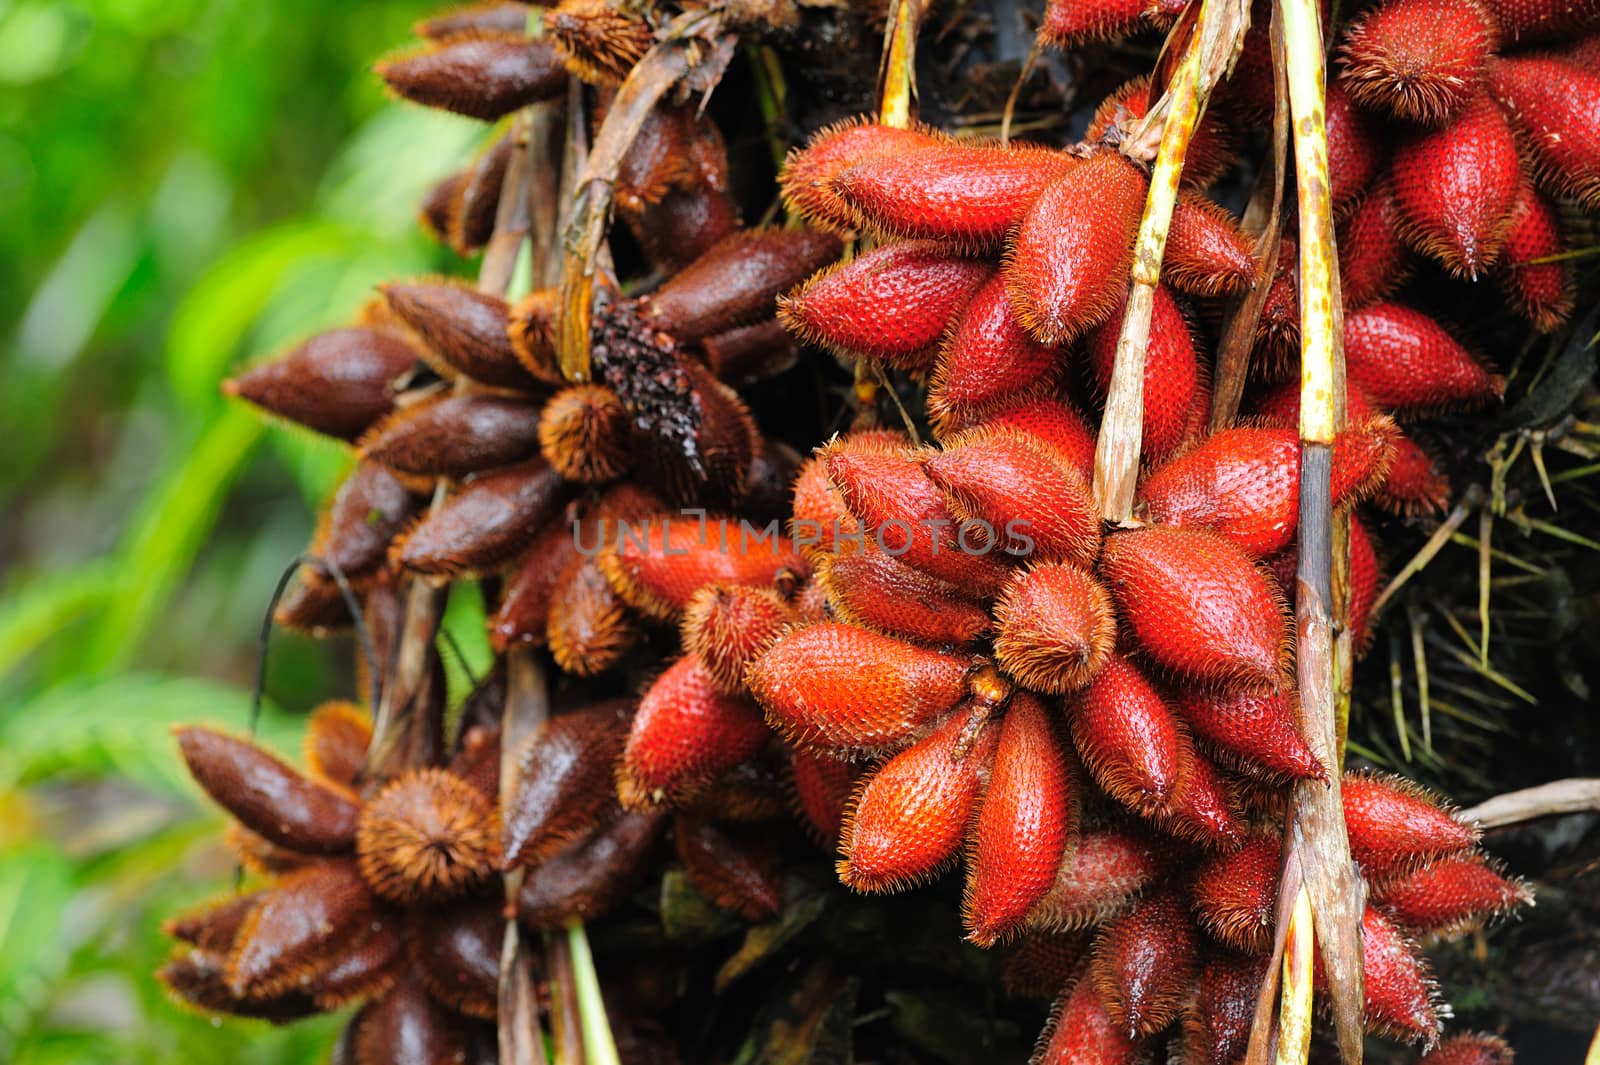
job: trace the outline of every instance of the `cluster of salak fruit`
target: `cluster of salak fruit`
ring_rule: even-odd
[[[235,818],[228,839],[261,886],[171,923],[183,946],[162,975],[177,996],[204,1009],[281,1021],[360,1000],[346,1051],[357,1062],[454,1060],[492,1051],[502,925],[510,912],[532,929],[601,916],[647,874],[663,835],[701,894],[753,921],[783,905],[783,859],[761,822],[794,813],[841,853],[839,878],[858,891],[890,891],[930,878],[965,855],[968,939],[1008,947],[1011,989],[1057,1001],[1038,1061],[1131,1063],[1167,1038],[1183,1062],[1222,1065],[1241,1056],[1272,939],[1286,786],[1329,776],[1297,732],[1288,605],[1298,507],[1297,388],[1287,383],[1299,337],[1291,238],[1263,277],[1250,238],[1203,191],[1233,164],[1247,121],[1271,106],[1264,33],[1255,32],[1192,146],[1151,319],[1136,527],[1104,530],[1091,500],[1096,414],[1109,385],[1148,170],[1117,147],[1150,103],[1147,81],[1125,85],[1098,109],[1085,142],[1066,149],[963,142],[932,130],[850,122],[822,131],[784,167],[782,192],[798,229],[742,229],[721,133],[692,103],[654,107],[619,166],[613,202],[646,261],[641,296],[601,283],[590,328],[591,381],[568,382],[556,357],[560,293],[541,287],[514,301],[447,278],[392,283],[356,319],[230,381],[228,390],[280,418],[354,445],[355,467],[330,503],[279,622],[317,633],[350,627],[349,588],[370,641],[379,701],[407,630],[407,588],[479,579],[495,651],[548,654],[576,692],[501,765],[502,669],[479,686],[447,735],[443,667],[431,646],[407,736],[373,738],[369,708],[333,703],[311,717],[303,774],[243,740],[200,728],[180,736],[194,778]],[[1349,425],[1335,446],[1333,503],[1411,514],[1443,507],[1450,486],[1401,423],[1498,398],[1502,383],[1437,320],[1392,298],[1420,253],[1466,279],[1492,273],[1534,325],[1552,329],[1573,302],[1554,218],[1544,192],[1593,200],[1600,144],[1592,76],[1570,55],[1499,57],[1495,48],[1589,21],[1593,11],[1390,0],[1351,25],[1328,107],[1344,283]],[[1418,948],[1420,937],[1460,932],[1526,901],[1528,892],[1475,849],[1475,831],[1404,780],[1352,772],[1342,781],[1352,850],[1372,891],[1364,918],[1367,1020],[1376,1032],[1433,1043],[1444,1015]],[[379,65],[401,97],[490,121],[588,85],[599,125],[618,85],[655,38],[654,16],[570,0],[543,12],[505,1],[423,22],[424,47]],[[860,428],[801,458],[763,435],[736,389],[791,366],[799,339],[924,381],[935,447],[886,429]],[[464,255],[492,244],[525,145],[513,128],[427,196],[423,223]],[[1257,333],[1248,419],[1211,433],[1208,339],[1221,305],[1257,284],[1271,285]],[[1045,12],[1040,35],[1060,45],[1167,23],[1182,7],[1056,1]],[[1362,643],[1380,578],[1376,545],[1352,518],[1349,628]],[[1431,1050],[1429,1065],[1505,1065],[1503,1043],[1464,1035]],[[625,665],[657,674],[637,700],[586,697]],[[1483,26],[1466,58],[1446,28],[1471,15]],[[1500,129],[1513,139],[1508,174],[1483,164]],[[675,624],[682,651],[663,663],[648,636]],[[875,241],[831,270],[849,235]],[[1560,106],[1540,98],[1546,73],[1564,85]],[[502,904],[506,872],[521,878],[513,904]],[[750,534],[786,517],[792,536]]]

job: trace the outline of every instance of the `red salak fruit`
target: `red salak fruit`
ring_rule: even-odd
[[[1096,444],[1095,436],[1079,413],[1064,400],[1048,395],[1028,399],[999,413],[986,417],[982,424],[995,429],[1014,428],[1049,443],[1061,451],[1087,482],[1092,476]]]
[[[1400,216],[1391,181],[1384,179],[1374,186],[1340,225],[1338,239],[1341,293],[1346,309],[1359,308],[1386,298],[1408,278],[1412,268],[1411,253],[1399,236]]]
[[[1276,689],[1283,680],[1289,635],[1282,600],[1271,578],[1255,567],[1248,555],[1229,541],[1206,531],[1154,527],[1113,533],[1105,539],[1101,570],[1120,609],[1147,653],[1162,666],[1199,682]],[[1173,618],[1185,618],[1185,625],[1172,625]]]
[[[1600,20],[1600,5],[1593,0],[1484,0],[1484,5],[1499,26],[1501,36],[1506,43],[1560,38],[1574,31],[1592,30]]]
[[[819,580],[825,583],[835,618],[889,635],[937,646],[971,644],[991,628],[990,613],[953,585],[910,566],[886,552],[875,548],[854,554],[826,556],[819,560]]]
[[[1514,1055],[1509,1045],[1499,1037],[1482,1033],[1467,1033],[1444,1040],[1420,1059],[1418,1065],[1513,1065]]]
[[[1138,498],[1148,511],[1148,520],[1157,525],[1208,529],[1225,537],[1258,558],[1265,558],[1289,546],[1294,540],[1298,517],[1300,447],[1297,431],[1285,428],[1243,427],[1220,431],[1143,479]],[[1334,449],[1331,497],[1335,507],[1362,498],[1380,481],[1385,471],[1389,447],[1388,419],[1378,419],[1340,433]]]
[[[791,150],[778,179],[782,197],[789,210],[819,227],[839,231],[854,230],[859,221],[853,208],[839,197],[832,183],[841,172],[872,157],[943,144],[943,138],[929,130],[918,128],[903,129],[852,119],[825,128],[817,132],[803,149]]]
[[[826,622],[790,630],[749,667],[745,677],[752,692],[767,710],[769,720],[794,741],[808,746],[865,751],[892,749],[956,705],[967,693],[968,657],[942,653],[845,624]]]
[[[1164,872],[1171,846],[1159,845],[1136,829],[1126,827],[1082,832],[1062,860],[1051,889],[1028,914],[1029,927],[1051,932],[1064,932],[1099,924],[1119,911]]]
[[[1044,441],[1013,430],[997,430],[983,425],[946,441],[942,450],[928,455],[923,465],[930,479],[948,496],[951,509],[961,521],[988,523],[1002,550],[1021,558],[1091,564],[1098,552],[1101,523],[1094,509],[1089,484],[1061,452]]]
[[[1116,655],[1110,656],[1088,687],[1071,704],[1069,713],[1073,740],[1084,765],[1105,792],[1129,808],[1149,818],[1166,812],[1195,756],[1189,737],[1163,696],[1137,667]]]
[[[1560,254],[1563,249],[1560,221],[1553,206],[1525,176],[1519,185],[1506,233],[1506,243],[1499,265],[1499,282],[1512,304],[1522,316],[1541,332],[1553,331],[1569,318],[1574,306],[1574,270],[1571,261],[1540,262],[1536,261]]]
[[[1435,986],[1426,964],[1413,943],[1386,918],[1369,905],[1362,918],[1364,1003],[1365,1022],[1369,1030],[1405,1042],[1432,1042],[1437,1039],[1446,1010],[1438,1000]]]
[[[1114,1024],[1131,1037],[1156,1034],[1175,1020],[1195,975],[1198,955],[1198,936],[1186,907],[1175,892],[1169,888],[1138,900],[1130,910],[1105,928],[1095,946],[1089,969],[1090,977]]]
[[[1255,272],[1253,245],[1233,218],[1217,204],[1198,196],[1181,195],[1173,210],[1162,266],[1162,279],[1173,287],[1196,296],[1214,296],[1240,292],[1253,285]]]
[[[1297,365],[1300,343],[1300,320],[1298,296],[1298,245],[1292,237],[1282,237],[1279,242],[1278,253],[1273,272],[1257,323],[1251,362],[1252,372],[1266,379],[1277,380],[1289,376]]]
[[[1170,454],[1183,442],[1191,411],[1203,385],[1204,372],[1187,319],[1168,290],[1163,285],[1155,290],[1145,361],[1143,453],[1155,460]],[[1109,388],[1126,295],[1118,298],[1117,310],[1106,323],[1089,334],[1085,345],[1096,391],[1103,397]]]
[[[1204,188],[1217,180],[1238,155],[1234,135],[1225,122],[1209,111],[1202,116],[1186,151],[1182,179],[1183,187],[1190,189]],[[1150,78],[1145,74],[1127,82],[1111,93],[1097,108],[1083,137],[1086,143],[1105,142],[1114,146],[1127,134],[1136,120],[1142,119],[1148,114]]]
[[[1184,1044],[1188,1056],[1183,1060],[1189,1065],[1230,1065],[1243,1057],[1253,1025],[1259,993],[1265,977],[1268,959],[1221,950],[1209,951],[1199,977],[1195,1000],[1185,1020]]]
[[[1448,500],[1449,483],[1437,469],[1431,457],[1413,440],[1391,424],[1389,428],[1390,460],[1381,482],[1376,486],[1374,494],[1376,501],[1388,508],[1403,513],[1419,513],[1443,509]],[[1273,389],[1256,401],[1256,414],[1269,424],[1296,427],[1299,421],[1300,382],[1294,381]],[[1373,418],[1377,413],[1358,386],[1347,382],[1346,395],[1346,416],[1348,424],[1359,425]]]
[[[1074,166],[1041,193],[1011,238],[1004,274],[1016,317],[1034,338],[1050,345],[1068,341],[1108,318],[1125,295],[1133,242],[1145,199],[1147,179],[1141,170],[1118,152],[1106,150],[1095,153]],[[1096,204],[1094,212],[1081,210],[1084,203]]]
[[[1005,956],[1001,977],[1002,986],[1007,997],[1046,1003],[1053,1001],[1060,989],[1073,981],[1083,964],[1089,944],[1085,932],[1053,934],[1030,933],[1015,943]]]
[[[1373,540],[1366,524],[1358,514],[1352,513],[1349,520],[1349,564],[1348,579],[1350,590],[1350,598],[1347,621],[1357,655],[1363,654],[1371,642],[1372,634],[1370,625],[1372,610],[1380,590],[1382,567]]]
[[[693,655],[684,655],[665,670],[644,693],[632,723],[618,773],[618,792],[626,806],[640,808],[680,799],[759,752],[770,736],[760,711],[745,698],[720,692],[709,673]]]
[[[1391,171],[1400,220],[1400,236],[1417,251],[1437,261],[1455,276],[1476,280],[1495,262],[1504,244],[1521,176],[1521,166],[1511,129],[1498,105],[1481,91],[1464,104],[1457,116],[1444,127],[1407,137],[1396,148]]]
[[[811,559],[824,555],[847,553],[850,548],[861,549],[865,544],[854,539],[861,529],[861,525],[829,478],[825,452],[820,452],[805,460],[793,481],[790,532],[801,552]],[[875,429],[851,432],[840,438],[840,447],[892,451],[909,446],[906,437],[898,432]]]
[[[1467,405],[1482,405],[1503,395],[1504,379],[1489,372],[1434,319],[1414,309],[1395,303],[1378,303],[1345,315],[1343,337],[1349,377],[1372,404],[1406,414],[1423,413]]]
[[[865,780],[848,812],[840,842],[839,876],[846,885],[863,892],[893,891],[912,886],[937,874],[957,856],[994,751],[999,728],[982,726],[974,742],[970,742],[969,715],[957,712],[920,741],[886,761]]]
[[[1062,352],[1033,340],[1014,317],[1003,276],[997,275],[978,290],[959,319],[941,351],[930,384],[928,403],[930,416],[942,425],[958,429],[999,407],[1008,406],[1020,393],[1035,392],[1054,383],[1063,365]]]
[[[1186,7],[1187,0],[1050,0],[1038,31],[1038,43],[1065,48],[1082,42],[1122,36],[1143,28],[1163,26]]]
[[[1057,694],[1080,689],[1089,683],[1109,659],[1116,640],[1116,616],[1109,594],[1090,572],[1071,564],[1045,562],[1011,577],[993,608],[997,631],[994,643],[995,659],[1004,671],[1032,690]]]
[[[990,263],[958,255],[942,244],[920,241],[891,243],[819,272],[797,290],[779,299],[778,314],[785,327],[806,342],[826,348],[846,358],[874,358],[906,370],[930,370],[949,324],[994,272]]]
[[[1156,821],[1167,834],[1217,850],[1231,850],[1237,847],[1241,833],[1237,798],[1233,787],[1222,778],[1208,758],[1193,754],[1176,792]]]
[[[791,771],[795,802],[810,829],[831,849],[836,842],[844,820],[849,798],[854,789],[858,771],[851,764],[827,755],[800,749],[790,749]]]
[[[1387,0],[1361,14],[1348,28],[1341,50],[1344,61],[1343,84],[1351,96],[1365,108],[1386,112],[1404,120],[1436,125],[1456,116],[1483,81],[1486,63],[1496,46],[1495,26],[1486,11],[1474,0]]]
[[[1252,767],[1260,767],[1274,774],[1295,778],[1326,779],[1326,773],[1299,733],[1296,723],[1293,692],[1282,692],[1267,694],[1245,691],[1215,693],[1196,688],[1185,688],[1178,696],[1177,709],[1195,737]]]
[[[652,617],[664,620],[678,620],[696,592],[709,583],[790,590],[810,572],[807,564],[786,536],[762,537],[761,531],[733,519],[662,516],[621,526],[599,561],[613,587],[626,602]]]
[[[1336,214],[1342,215],[1370,186],[1381,169],[1385,147],[1369,119],[1352,101],[1340,82],[1330,80],[1326,86],[1325,119],[1328,150],[1330,192]]]
[[[911,565],[957,585],[965,591],[984,596],[993,595],[1010,573],[1002,558],[988,550],[990,545],[981,532],[959,524],[943,493],[929,477],[923,465],[927,452],[909,448],[889,448],[874,442],[846,438],[831,442],[821,450],[829,477],[850,510],[859,519],[871,543]]]
[[[1271,835],[1253,835],[1236,851],[1210,859],[1194,875],[1191,887],[1192,905],[1200,926],[1218,941],[1247,953],[1260,954],[1270,949],[1282,857],[1281,839]]]
[[[1517,879],[1505,877],[1485,858],[1471,854],[1442,858],[1379,886],[1374,895],[1374,903],[1402,927],[1421,933],[1432,932],[1454,935],[1482,926],[1484,921],[1532,903],[1533,894],[1526,884]]]
[[[1019,693],[1011,700],[1001,724],[992,767],[975,823],[963,907],[969,941],[987,947],[1018,929],[1031,909],[1048,893],[1077,828],[1079,794],[1072,771],[1043,702],[1028,693]]]
[[[1081,978],[1061,992],[1028,1065],[1132,1065],[1140,1058],[1142,1041],[1128,1036],[1111,1018],[1091,979]]]
[[[1346,773],[1342,787],[1342,798],[1352,857],[1360,864],[1369,879],[1379,879],[1403,872],[1423,860],[1468,850],[1476,841],[1479,833],[1472,826],[1462,823],[1419,786],[1402,778],[1370,773]]]
[[[1490,92],[1505,108],[1508,119],[1537,164],[1537,177],[1553,194],[1574,198],[1591,211],[1600,206],[1600,73],[1589,67],[1578,67],[1555,57],[1533,55],[1495,59],[1490,63]]]
[[[1041,191],[1079,160],[1067,153],[1029,146],[972,145],[942,142],[931,146],[876,155],[844,169],[831,182],[831,190],[853,209],[865,229],[884,239],[923,239],[945,241],[972,248],[996,244],[1022,218]]]
[[[799,620],[796,613],[786,600],[773,589],[713,584],[702,588],[690,599],[681,624],[681,635],[685,651],[697,660],[719,691],[729,694],[744,692],[744,670],[784,631]]]

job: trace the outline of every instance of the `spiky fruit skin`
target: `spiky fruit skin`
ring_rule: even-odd
[[[1350,599],[1347,620],[1357,655],[1363,654],[1371,642],[1371,613],[1380,590],[1382,575],[1382,567],[1368,525],[1356,514],[1351,514],[1349,521],[1349,576]]]
[[[208,728],[185,727],[177,731],[181,753],[192,776],[205,791],[244,826],[266,838],[270,843],[306,854],[336,854],[349,849],[356,835],[360,807],[343,792],[308,779],[269,753],[245,741]]]
[[[793,609],[775,590],[714,584],[696,591],[685,610],[681,630],[685,651],[698,661],[719,691],[731,695],[744,691],[744,669],[798,619]]]
[[[1064,991],[1052,1010],[1050,1019],[1030,1060],[1030,1065],[1133,1065],[1141,1051],[1140,1041],[1129,1037],[1112,1019],[1096,990],[1094,981],[1080,978],[1076,983]]]
[[[820,452],[805,460],[794,480],[791,495],[790,533],[798,548],[809,559],[846,553],[851,549],[865,549],[854,540],[861,531],[861,523],[851,512],[842,495],[829,478],[826,452]],[[887,450],[906,447],[907,442],[903,435],[882,430],[869,430],[847,434],[840,438],[842,447]]]
[[[1561,226],[1554,207],[1537,190],[1531,181],[1524,179],[1520,184],[1510,213],[1505,246],[1499,265],[1501,287],[1520,314],[1540,332],[1551,332],[1570,318],[1574,305],[1574,269],[1570,261],[1541,262],[1535,261],[1558,255],[1563,249]]]
[[[1182,180],[1184,189],[1203,188],[1215,182],[1231,164],[1237,155],[1235,137],[1225,122],[1209,112],[1201,118],[1186,151]],[[1148,114],[1150,79],[1146,74],[1121,85],[1097,107],[1083,138],[1088,143],[1100,142],[1109,136],[1120,139],[1136,120],[1144,118]]]
[[[1145,366],[1143,438],[1143,453],[1155,460],[1171,454],[1184,441],[1192,408],[1202,386],[1203,372],[1186,317],[1165,287],[1155,289]],[[1103,397],[1109,388],[1117,341],[1123,316],[1120,307],[1107,323],[1088,335],[1085,346],[1096,389]]]
[[[244,917],[226,952],[225,976],[230,993],[239,998],[271,999],[321,975],[373,918],[371,898],[352,862],[339,861],[319,863],[289,874],[264,893]]]
[[[975,824],[963,908],[970,942],[987,947],[1018,929],[1034,905],[1048,893],[1077,828],[1078,796],[1072,773],[1043,702],[1023,692],[1012,699],[1001,724],[993,763]]]
[[[1073,338],[1111,316],[1125,290],[1133,240],[1144,202],[1147,179],[1132,163],[1116,152],[1102,151],[1078,163],[1041,193],[1012,237],[1004,271],[1015,315],[1029,333],[1044,344],[1057,344]],[[1081,211],[1085,202],[1097,204],[1096,212]]]
[[[534,731],[517,751],[517,781],[510,800],[501,810],[501,855],[504,866],[533,865],[592,831],[614,804],[613,771],[628,734],[627,702],[616,701],[550,717]],[[498,764],[488,794],[498,798]]]
[[[831,190],[852,208],[867,230],[883,238],[940,240],[973,247],[995,244],[1016,224],[1046,185],[1058,178],[1076,161],[1067,154],[1039,148],[941,143],[904,152],[880,154],[844,169],[831,182]]]
[[[646,858],[660,837],[667,817],[660,811],[624,812],[538,866],[528,870],[516,900],[519,919],[534,929],[562,928],[575,916],[589,921],[604,914],[635,885]]]
[[[1205,931],[1220,942],[1246,953],[1260,954],[1270,949],[1273,920],[1282,854],[1282,842],[1274,836],[1251,836],[1238,851],[1213,858],[1196,872],[1192,884],[1192,904],[1199,923]]]
[[[1096,925],[1118,911],[1164,872],[1166,857],[1162,847],[1149,838],[1125,828],[1083,832],[1061,862],[1054,885],[1027,916],[1030,927],[1059,932]]]
[[[1370,186],[1382,168],[1384,145],[1368,119],[1354,104],[1340,82],[1330,80],[1326,87],[1325,111],[1328,143],[1330,190],[1336,214],[1343,215]]]
[[[1379,303],[1346,314],[1343,335],[1348,374],[1369,401],[1380,407],[1409,414],[1487,403],[1503,395],[1504,379],[1489,372],[1433,319],[1411,308],[1393,303]]]
[[[547,462],[568,480],[586,484],[602,483],[621,475],[627,468],[631,459],[630,420],[614,392],[598,385],[575,385],[561,391],[548,402],[540,413],[538,431],[540,449]]]
[[[837,867],[841,881],[862,892],[893,891],[930,878],[955,858],[978,798],[982,779],[993,753],[999,729],[985,726],[975,741],[969,743],[967,715],[955,714],[922,740],[888,760],[865,780],[847,815],[840,843],[842,858]]]
[[[354,441],[393,408],[396,392],[395,382],[415,366],[419,352],[394,331],[356,326],[326,331],[307,340],[280,357],[255,365],[222,385],[223,393],[240,398],[269,413],[328,436]]]
[[[1477,830],[1457,820],[1422,789],[1400,778],[1373,774],[1345,774],[1342,790],[1345,819],[1352,854],[1370,880],[1394,875],[1413,866],[1419,859],[1446,855],[1466,850],[1476,842]]]
[[[1070,463],[1087,481],[1092,479],[1096,439],[1081,415],[1063,400],[1048,395],[1025,400],[1001,412],[985,418],[983,424],[993,429],[1016,429],[1052,445],[1064,454]]]
[[[928,476],[923,464],[927,453],[907,448],[892,448],[873,441],[837,440],[823,448],[828,476],[875,545],[908,563],[979,596],[992,595],[1007,577],[1008,567],[988,551],[983,537],[960,525],[945,496]]]
[[[831,757],[796,748],[791,751],[791,773],[796,804],[809,827],[823,843],[831,849],[837,840],[855,784],[856,770],[848,763]]]
[[[1192,842],[1213,851],[1230,851],[1238,847],[1241,836],[1239,802],[1234,787],[1217,773],[1209,759],[1196,754],[1190,758],[1188,770],[1180,781],[1177,791],[1157,820],[1163,831],[1172,836]]]
[[[1052,382],[1061,367],[1060,352],[1031,338],[1014,316],[1003,276],[997,274],[976,293],[945,343],[932,379],[929,397],[929,413],[941,423],[960,427],[999,407],[1024,392]]]
[[[1254,280],[1255,266],[1252,244],[1232,217],[1220,206],[1202,197],[1183,195],[1173,209],[1162,271],[1163,279],[1174,288],[1198,296],[1215,296],[1240,292],[1250,287]]]
[[[1192,745],[1163,696],[1140,670],[1124,659],[1113,654],[1069,708],[1073,741],[1086,768],[1101,788],[1126,807],[1149,817],[1164,814],[1194,756]]]
[[[361,437],[358,446],[365,458],[406,475],[460,477],[529,459],[538,451],[537,421],[540,409],[528,399],[485,394],[446,396],[432,401],[412,404],[391,414]]]
[[[447,39],[418,51],[392,57],[376,65],[376,72],[397,95],[416,103],[491,122],[529,103],[553,97],[564,90],[566,79],[560,55],[551,41],[532,39],[519,32],[478,31]]]
[[[1374,903],[1399,925],[1414,932],[1427,933],[1459,934],[1532,902],[1532,893],[1523,882],[1502,876],[1492,864],[1480,856],[1468,855],[1442,858],[1380,886],[1374,893]]]
[[[1206,531],[1154,527],[1116,532],[1106,538],[1101,568],[1114,598],[1147,653],[1161,665],[1200,682],[1275,689],[1283,679],[1288,636],[1283,604],[1270,579],[1253,565],[1248,555],[1227,540]],[[1180,628],[1170,624],[1173,617],[1187,618],[1190,623]]]
[[[796,291],[779,299],[779,318],[792,333],[806,342],[819,345],[847,358],[873,358],[906,370],[930,370],[948,325],[992,274],[991,264],[955,254],[939,243],[907,240],[882,246],[811,278]]]
[[[1250,766],[1292,778],[1325,779],[1326,773],[1300,735],[1295,722],[1293,694],[1284,692],[1266,694],[1244,691],[1213,693],[1195,689],[1187,689],[1180,694],[1177,709],[1196,737]]]
[[[1300,346],[1300,320],[1298,294],[1298,246],[1293,238],[1280,238],[1277,257],[1256,328],[1255,342],[1251,355],[1252,371],[1265,378],[1276,380],[1291,374]]]
[[[621,598],[650,616],[675,621],[700,589],[711,583],[758,588],[791,588],[810,571],[788,537],[760,537],[756,529],[729,519],[689,520],[664,517],[624,526],[599,559],[607,577]]]
[[[718,906],[732,911],[748,921],[765,921],[777,914],[783,902],[783,872],[780,858],[769,835],[756,826],[726,824],[699,817],[680,816],[675,820],[674,833],[677,852],[691,881],[700,892]]]
[[[1455,116],[1482,82],[1487,61],[1496,46],[1495,26],[1486,12],[1473,0],[1389,0],[1363,13],[1347,30],[1342,48],[1344,63],[1342,83],[1351,96],[1364,107],[1389,113],[1404,120],[1437,125]]]
[[[1105,929],[1095,946],[1089,969],[1090,977],[1113,1022],[1131,1037],[1151,1035],[1168,1026],[1176,1017],[1194,975],[1199,946],[1195,929],[1180,897],[1170,889],[1147,896]]]
[[[496,813],[485,796],[462,779],[440,769],[411,770],[390,783],[364,806],[356,838],[356,852],[364,879],[377,896],[399,903],[449,899],[460,895],[488,878],[500,864]]]
[[[814,225],[837,232],[852,230],[860,223],[856,211],[835,192],[832,181],[845,170],[875,156],[939,145],[942,139],[922,129],[902,129],[878,124],[848,121],[819,131],[804,148],[790,152],[779,178],[783,200],[790,211],[799,214]]]
[[[697,658],[686,654],[659,676],[642,697],[629,733],[618,778],[620,795],[626,805],[639,808],[681,798],[758,752],[767,740],[767,731],[759,711],[744,698],[722,693]]]
[[[1553,193],[1574,198],[1591,211],[1600,206],[1600,77],[1590,68],[1579,68],[1555,58],[1534,55],[1498,58],[1490,64],[1489,92],[1499,101],[1526,148],[1533,154],[1540,182]]]
[[[1391,170],[1402,238],[1420,253],[1440,263],[1455,276],[1476,280],[1493,265],[1503,248],[1522,171],[1514,137],[1499,106],[1482,91],[1463,104],[1457,117],[1441,129],[1424,132],[1402,141],[1395,152]]]
[[[438,278],[409,283],[391,283],[380,287],[388,307],[424,344],[423,356],[446,377],[462,374],[487,386],[530,390],[536,383],[517,358],[509,335],[510,307],[498,296],[478,290],[457,279]]]
[[[1208,528],[1261,559],[1290,546],[1297,528],[1299,484],[1299,441],[1294,430],[1243,426],[1220,431],[1143,479],[1138,493],[1153,523],[1164,526]],[[1388,438],[1376,426],[1345,430],[1336,444],[1331,498],[1336,507],[1366,492],[1381,477]]]
[[[559,572],[545,621],[544,639],[556,663],[564,672],[578,676],[595,676],[614,666],[641,638],[641,622],[612,585],[598,559],[580,556],[568,559]]]
[[[1088,484],[1063,454],[1045,442],[1017,432],[980,427],[947,441],[943,450],[923,461],[928,477],[946,494],[958,519],[986,523],[1007,553],[1030,559],[1090,563],[1098,552],[1100,528]]]
[[[1185,1022],[1186,1062],[1195,1065],[1229,1065],[1240,1060],[1245,1052],[1254,1022],[1257,1001],[1269,960],[1225,951],[1209,953],[1200,975],[1195,1003]]]
[[[1444,1040],[1420,1059],[1419,1065],[1513,1065],[1514,1055],[1509,1045],[1503,1040],[1495,1036],[1481,1033],[1467,1033]]]
[[[1398,235],[1400,219],[1392,184],[1386,179],[1372,188],[1340,225],[1339,241],[1341,292],[1347,309],[1359,308],[1387,298],[1410,274],[1410,252]]]
[[[790,630],[750,666],[745,677],[752,692],[767,711],[769,720],[796,743],[824,748],[867,751],[892,749],[957,704],[967,693],[968,658],[945,654],[849,625],[825,622]]]
[[[1593,28],[1600,11],[1600,5],[1591,0],[1485,0],[1484,5],[1496,21],[1505,44],[1558,38],[1571,31]]]
[[[440,576],[494,569],[513,558],[558,511],[565,501],[565,486],[559,474],[540,458],[475,477],[430,510],[389,548],[391,561],[410,572]]]
[[[884,551],[872,550],[844,556],[830,556],[821,561],[819,578],[826,583],[835,618],[882,633],[939,647],[971,644],[990,629],[992,622],[989,612],[948,583],[912,567]]]
[[[1369,1029],[1401,1041],[1433,1043],[1443,1023],[1432,978],[1424,961],[1410,940],[1373,907],[1367,906],[1362,919],[1363,977],[1365,1022]]]
[[[1090,573],[1072,564],[1043,562],[1011,578],[993,609],[998,631],[994,645],[996,660],[1002,669],[1032,690],[1056,694],[1077,690],[1090,683],[1110,657],[1116,638],[1116,615],[1109,595]]]
[[[1083,42],[1123,36],[1146,26],[1160,25],[1184,6],[1163,0],[1050,0],[1038,31],[1039,44],[1065,48]]]

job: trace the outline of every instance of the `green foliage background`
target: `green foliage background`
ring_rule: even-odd
[[[246,1023],[219,1026],[172,1006],[148,976],[169,950],[158,923],[176,908],[226,888],[233,870],[217,843],[221,821],[181,775],[169,729],[177,721],[244,727],[257,629],[276,576],[309,539],[313,511],[348,461],[339,450],[261,421],[217,394],[228,369],[350,315],[377,279],[453,267],[417,230],[412,212],[420,191],[471,150],[480,126],[389,102],[368,70],[375,56],[404,40],[427,0],[344,4],[313,0],[0,0],[0,338],[0,870],[0,1060],[25,1065],[83,1062],[298,1062],[324,1059],[337,1019],[281,1031]],[[324,696],[349,692],[348,650],[280,635],[275,642],[263,736],[281,750],[295,748],[299,715]]]

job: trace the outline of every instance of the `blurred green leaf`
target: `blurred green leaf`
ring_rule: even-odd
[[[54,848],[40,844],[21,847],[0,856],[0,1057],[6,1057],[5,1050],[23,1024],[65,962],[58,944],[63,917],[73,890],[70,862]]]
[[[180,723],[208,723],[235,732],[243,732],[248,722],[249,693],[239,688],[195,678],[129,673],[111,678],[70,681],[6,708],[0,719],[0,790],[62,776],[83,778],[111,775],[170,792],[193,790],[177,754],[171,726]],[[266,709],[257,730],[258,742],[287,755],[297,749],[301,720]]]
[[[0,600],[0,681],[42,643],[90,612],[107,602],[116,586],[116,569],[109,561],[100,560],[70,570],[39,573],[28,579],[15,581]]]

